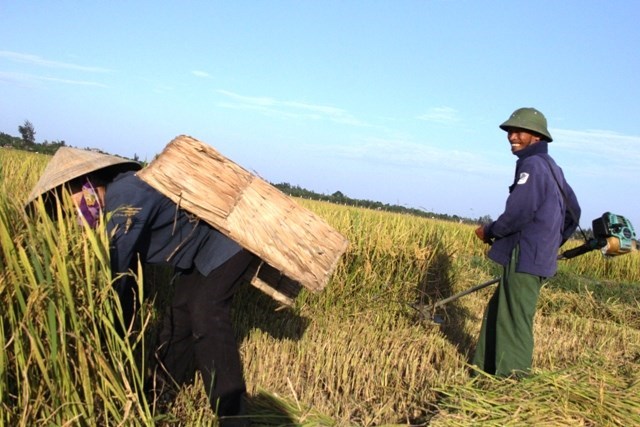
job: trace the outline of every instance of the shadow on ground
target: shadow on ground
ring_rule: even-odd
[[[430,306],[455,294],[454,288],[450,278],[451,274],[450,254],[443,252],[437,252],[417,286],[418,299],[416,305],[421,313],[419,319],[429,325],[438,325],[442,333],[449,342],[454,345],[460,354],[469,361],[475,346],[476,338],[465,332],[464,321],[470,316],[470,312],[461,304],[459,298],[435,309]]]

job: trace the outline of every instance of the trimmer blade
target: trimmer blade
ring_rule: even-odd
[[[443,325],[445,321],[444,317],[439,315],[435,314],[431,319],[433,323],[439,325]]]

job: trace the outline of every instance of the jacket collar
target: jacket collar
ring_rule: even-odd
[[[548,142],[542,140],[534,144],[532,144],[525,148],[521,150],[516,152],[515,155],[520,159],[524,159],[524,158],[539,154],[548,154]]]

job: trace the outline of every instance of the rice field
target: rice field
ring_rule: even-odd
[[[445,322],[440,326],[421,318],[411,305],[417,302],[430,303],[496,277],[501,271],[485,257],[485,246],[474,237],[472,226],[305,200],[298,202],[317,213],[350,239],[350,245],[325,290],[315,295],[303,291],[293,308],[283,309],[258,290],[248,285],[242,288],[234,303],[234,316],[250,397],[249,417],[254,425],[335,426],[428,425],[432,426],[607,425],[640,425],[640,253],[635,253],[607,260],[596,251],[561,263],[560,270],[542,289],[535,325],[534,375],[520,381],[482,376],[471,377],[468,362],[473,353],[482,314],[493,287],[468,295],[437,310]],[[93,232],[83,229],[73,220],[52,221],[42,212],[27,219],[21,206],[49,157],[3,149],[0,153],[0,302],[3,306],[0,323],[0,425],[218,425],[199,384],[185,388],[168,411],[162,412],[149,403],[141,391],[158,321],[168,294],[168,272],[158,268],[139,268],[146,296],[137,327],[122,339],[113,329],[113,316],[118,314],[116,296],[111,290],[107,240],[103,228]]]

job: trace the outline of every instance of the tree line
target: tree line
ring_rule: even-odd
[[[33,125],[30,121],[25,120],[24,124],[18,127],[18,130],[21,136],[19,137],[13,136],[3,132],[0,132],[0,148],[11,148],[38,153],[52,155],[61,147],[68,146],[64,140],[48,141],[47,139],[40,143],[36,142],[35,135],[36,133]],[[110,154],[99,149],[87,147],[83,149],[106,154]],[[136,154],[132,160],[140,161]]]
[[[323,201],[338,204],[412,215],[435,219],[474,224],[491,222],[491,217],[487,215],[476,219],[464,218],[457,215],[451,215],[432,212],[421,209],[408,207],[371,200],[350,198],[339,191],[329,195],[318,193],[286,182],[273,185],[284,193],[294,197]],[[0,147],[6,147],[40,153],[52,155],[61,147],[66,146],[65,140],[37,143],[35,139],[36,131],[31,121],[25,120],[24,124],[18,127],[20,137],[12,136],[0,131]],[[133,160],[138,161],[137,155]]]
[[[66,145],[65,141],[48,141],[46,140],[41,143],[37,143],[35,139],[36,131],[31,121],[25,120],[24,124],[18,127],[21,137],[12,136],[3,132],[0,132],[0,147],[8,147],[22,150],[47,154],[53,154],[61,147]]]
[[[284,193],[294,197],[323,201],[338,204],[384,211],[406,214],[435,219],[473,224],[491,222],[491,217],[487,216],[476,219],[465,218],[457,215],[451,215],[432,212],[421,209],[405,207],[404,206],[363,199],[355,199],[344,195],[341,191],[337,191],[329,195],[318,193],[308,190],[296,185],[293,185],[286,183],[272,184],[277,188]]]

